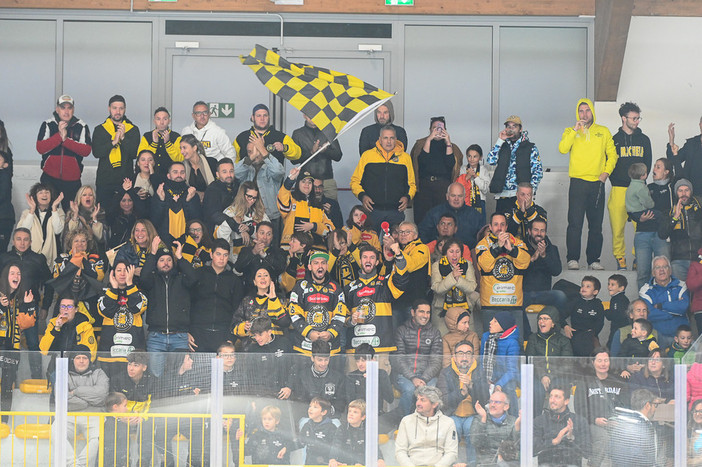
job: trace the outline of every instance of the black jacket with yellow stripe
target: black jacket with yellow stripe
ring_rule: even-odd
[[[338,353],[340,349],[340,333],[344,326],[348,313],[343,292],[339,285],[332,281],[327,279],[321,284],[315,284],[309,275],[303,280],[298,282],[294,287],[290,295],[289,311],[295,332],[293,336],[293,350],[311,356],[312,342],[308,337],[311,331],[328,331],[332,336],[330,342],[332,354]]]
[[[267,296],[251,295],[243,299],[233,316],[232,325],[232,335],[239,337],[246,337],[250,335],[246,328],[246,323],[263,316],[267,316],[272,321],[272,332],[276,335],[282,335],[285,329],[289,328],[291,323],[290,316],[278,297],[271,299]]]
[[[103,318],[103,325],[100,342],[97,349],[102,353],[98,360],[108,362],[126,362],[127,355],[133,350],[146,350],[143,326],[143,316],[147,309],[148,300],[135,284],[125,289],[115,289],[111,287],[106,289],[104,294],[98,300],[98,311]]]
[[[396,350],[392,318],[392,303],[401,296],[409,283],[409,279],[404,258],[397,258],[396,263],[397,268],[388,276],[376,274],[368,278],[360,277],[351,283],[345,288],[344,293],[350,312],[350,316],[346,324],[352,327],[347,333],[347,353],[355,353],[355,348],[362,344],[367,343],[374,347],[376,352],[391,352]],[[357,311],[362,311],[365,315],[364,323],[353,324],[350,317]]]
[[[39,346],[42,353],[46,355],[50,352],[70,352],[80,350],[89,350],[91,354],[91,360],[95,360],[97,349],[97,343],[94,334],[92,325],[88,322],[88,317],[81,313],[76,312],[74,319],[70,322],[64,323],[59,331],[55,326],[57,317],[51,319],[48,324],[45,333],[40,342]]]

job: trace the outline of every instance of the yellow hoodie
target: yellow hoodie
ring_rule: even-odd
[[[567,127],[564,131],[558,147],[562,154],[570,153],[569,174],[570,178],[577,178],[589,181],[597,181],[603,172],[610,174],[614,170],[618,156],[610,131],[605,127],[595,123],[595,109],[591,100],[583,98],[578,101],[576,108],[576,121],[580,119],[577,110],[583,102],[590,107],[593,117],[593,122],[590,127],[576,132],[573,127]]]

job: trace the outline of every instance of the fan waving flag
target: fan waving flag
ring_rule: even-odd
[[[255,73],[261,82],[274,94],[286,101],[309,117],[324,134],[329,141],[333,141],[347,129],[394,95],[369,84],[354,76],[323,68],[289,62],[274,52],[257,44],[249,55],[240,57],[243,64],[249,66]]]

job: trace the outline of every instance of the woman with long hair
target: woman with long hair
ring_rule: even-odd
[[[667,366],[673,363],[673,359],[664,359],[662,350],[658,348],[650,351],[644,368],[638,372],[632,374],[629,383],[631,392],[637,389],[646,389],[653,393],[657,398],[662,399],[667,403],[674,400],[675,394],[673,378]]]
[[[28,208],[22,212],[17,227],[22,227],[31,231],[31,247],[34,252],[44,254],[49,268],[53,268],[54,260],[62,250],[59,239],[64,229],[65,221],[65,215],[61,205],[63,198],[63,192],[57,196],[51,187],[40,183],[35,183],[26,196]]]
[[[131,232],[136,221],[141,218],[145,217],[147,213],[145,202],[139,197],[138,190],[132,186],[132,180],[125,179],[122,186],[116,192],[113,197],[107,210],[107,218],[106,222],[109,228],[109,233],[107,243],[107,248],[110,249],[122,244],[129,240]]]
[[[692,466],[698,466],[702,465],[702,399],[693,400],[688,419],[688,454],[687,465]]]
[[[22,281],[22,272],[19,264],[10,263],[0,272],[0,348],[3,354],[2,371],[2,379],[0,383],[0,411],[11,411],[13,386],[16,378],[20,354],[6,351],[20,351],[21,332],[34,326],[36,322],[37,301],[34,296],[26,281]],[[33,352],[39,350],[38,343],[38,335],[27,344]],[[9,418],[3,414],[2,418],[5,422]]]
[[[283,221],[281,248],[288,250],[292,233],[298,231],[308,232],[313,236],[314,246],[320,249],[326,249],[324,238],[334,227],[321,206],[317,205],[313,193],[313,178],[309,172],[300,173],[300,168],[293,168],[279,190],[277,200]]]
[[[204,265],[211,260],[213,240],[206,225],[198,219],[194,219],[187,222],[186,227],[186,236],[182,251],[183,257],[193,265],[196,269]]]
[[[189,186],[195,187],[202,202],[207,186],[215,180],[216,167],[214,159],[206,157],[204,148],[194,135],[189,134],[181,137],[180,149],[184,159],[183,161],[186,172],[186,181]]]
[[[257,226],[262,221],[270,221],[265,211],[265,207],[261,199],[259,190],[256,184],[251,181],[245,181],[240,186],[236,196],[231,205],[224,210],[224,214],[230,218],[215,228],[215,237],[227,240],[232,246],[232,253],[237,255],[242,247],[251,245],[254,239]]]
[[[138,195],[141,199],[146,201],[153,196],[160,183],[164,182],[164,177],[155,171],[155,157],[152,151],[145,149],[140,151],[135,162],[135,172],[131,179],[133,188],[137,190]]]
[[[84,185],[79,188],[74,200],[70,202],[70,210],[66,217],[67,225],[67,229],[64,229],[64,236],[80,227],[92,232],[96,242],[99,244],[103,242],[104,226],[105,215],[100,206],[100,203],[96,203],[95,191],[91,185]]]
[[[379,251],[381,251],[381,246],[377,232],[372,229],[368,217],[369,211],[362,205],[355,205],[350,212],[346,224],[343,228],[346,231],[351,233],[350,239],[352,244],[358,247],[360,243],[364,242],[368,243]]]
[[[434,296],[432,307],[432,323],[441,331],[442,335],[448,332],[444,319],[447,310],[452,307],[459,307],[468,310],[472,307],[468,296],[476,290],[477,284],[472,259],[463,257],[463,244],[457,238],[450,238],[445,241],[441,250],[442,256],[432,264],[431,273],[431,286]]]
[[[136,268],[134,273],[135,277],[139,277],[147,255],[149,253],[153,240],[157,235],[157,231],[149,219],[138,219],[134,224],[131,230],[129,240],[121,247],[117,251],[115,258],[115,264],[121,260],[126,260],[128,263]]]

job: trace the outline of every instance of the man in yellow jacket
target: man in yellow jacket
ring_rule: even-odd
[[[600,259],[603,240],[602,229],[605,202],[604,183],[614,169],[618,157],[611,133],[606,127],[594,123],[595,119],[594,105],[588,98],[579,99],[576,109],[576,124],[564,130],[559,146],[559,151],[564,154],[570,153],[569,172],[570,179],[567,236],[567,261],[568,269],[579,269],[579,262],[581,246],[580,242],[584,216],[588,217],[588,237],[586,250],[587,262],[591,270],[603,270]]]

